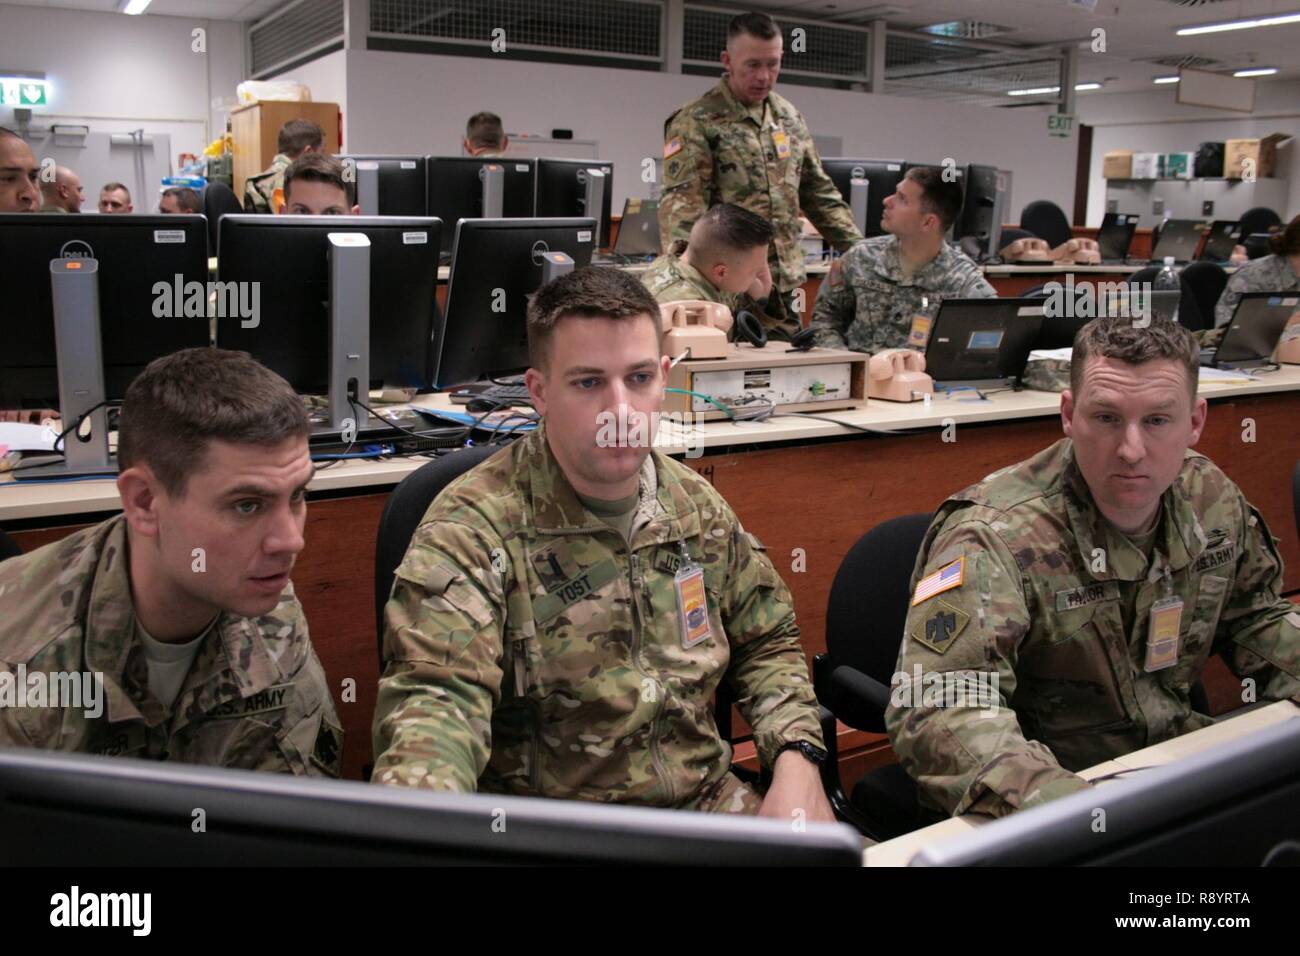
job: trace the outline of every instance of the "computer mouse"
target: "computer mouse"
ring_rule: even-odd
[[[465,405],[466,411],[472,414],[480,414],[492,411],[497,409],[501,406],[493,401],[481,398],[471,398]]]

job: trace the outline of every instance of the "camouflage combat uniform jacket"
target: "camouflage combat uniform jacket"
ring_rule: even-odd
[[[641,276],[642,281],[656,301],[662,303],[686,300],[699,300],[724,304],[734,314],[751,300],[745,295],[733,295],[722,291],[685,260],[686,242],[678,239],[670,247],[668,252],[655,259]]]
[[[997,712],[984,717],[977,706],[915,706],[917,699],[887,709],[886,722],[895,751],[919,786],[923,804],[951,813],[980,812],[999,816],[1087,786],[1073,772],[1206,726],[1212,719],[1191,710],[1189,693],[1211,655],[1220,653],[1237,676],[1253,679],[1257,700],[1282,700],[1300,694],[1300,612],[1280,595],[1282,563],[1275,540],[1236,486],[1210,460],[1190,450],[1175,482],[1164,495],[1151,561],[1101,516],[1075,463],[1072,440],[1063,439],[1028,460],[989,476],[944,502],[928,532],[914,570],[913,585],[959,560],[958,585],[936,591],[911,606],[898,664],[899,675],[971,673],[998,676]],[[1183,601],[1176,664],[1161,670],[1146,672],[1148,618],[1152,603],[1168,594],[1167,587]]]
[[[801,210],[829,243],[841,251],[862,238],[837,187],[823,169],[805,120],[788,100],[771,92],[760,105],[747,106],[736,99],[724,79],[717,87],[674,113],[665,124],[663,187],[658,212],[661,238],[666,251],[674,240],[688,239],[691,227],[708,208],[722,202],[737,204],[770,221],[775,231],[769,258],[774,290],[785,294],[805,282],[804,255],[800,247],[801,227],[798,218]]]
[[[1300,290],[1300,279],[1292,269],[1287,256],[1267,255],[1242,265],[1228,280],[1215,308],[1215,327],[1225,326],[1230,320],[1243,293],[1252,292],[1292,292]]]
[[[864,240],[853,247],[820,286],[811,321],[818,346],[873,353],[890,348],[908,347],[914,316],[921,315],[933,322],[943,299],[996,297],[997,293],[985,279],[977,263],[945,241],[937,257],[906,279],[901,270],[898,239],[893,234]]]
[[[121,515],[0,565],[0,676],[16,682],[21,676],[81,673],[101,675],[100,714],[88,717],[83,707],[0,706],[0,744],[319,776],[339,776],[344,738],[322,669],[309,640],[306,623],[290,585],[273,611],[255,620],[223,614],[200,647],[170,712],[149,692],[146,653],[137,637],[128,576],[126,522]]]
[[[270,214],[275,212],[273,205],[274,190],[283,188],[284,176],[292,162],[285,154],[277,154],[273,159],[270,166],[262,172],[248,178],[245,182],[243,206],[246,213]]]
[[[822,747],[818,715],[788,591],[759,545],[709,483],[678,462],[654,453],[655,493],[642,492],[647,518],[633,534],[630,553],[620,533],[584,509],[550,451],[543,427],[451,483],[430,506],[401,564],[385,612],[384,661],[375,716],[375,782],[468,792],[477,791],[683,808],[753,813],[758,802],[728,770],[732,753],[714,725],[712,696],[725,678],[754,731],[758,754],[769,768],[783,744],[803,740]],[[703,569],[711,633],[684,647],[674,583],[684,547]]]

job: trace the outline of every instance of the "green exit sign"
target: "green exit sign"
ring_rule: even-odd
[[[48,102],[48,90],[46,80],[17,77],[0,78],[0,104],[12,107],[46,106]]]
[[[1049,135],[1061,138],[1069,138],[1072,133],[1075,118],[1073,114],[1052,113],[1047,116]]]

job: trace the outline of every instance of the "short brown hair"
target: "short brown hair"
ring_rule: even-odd
[[[118,182],[108,182],[101,189],[101,193],[120,190],[126,194],[129,203],[131,196],[129,189],[125,184]]]
[[[647,316],[658,326],[660,306],[639,279],[619,269],[608,267],[586,267],[566,274],[542,287],[530,297],[527,310],[527,331],[530,365],[541,370],[545,366],[550,339],[559,321],[568,316],[607,318],[617,320]]]
[[[1270,238],[1269,242],[1271,253],[1280,256],[1289,256],[1300,255],[1300,215],[1296,215],[1285,228]]]
[[[291,184],[294,180],[323,183],[335,186],[344,192],[349,207],[353,205],[355,185],[347,180],[343,163],[337,158],[324,153],[313,152],[302,155],[291,163],[284,173],[282,188],[284,200],[288,204]]]
[[[504,143],[505,134],[501,118],[494,113],[483,111],[473,115],[468,121],[466,129],[466,138],[472,147],[476,148],[495,147],[500,148]]]
[[[747,34],[763,40],[770,40],[781,36],[780,30],[774,19],[769,14],[758,12],[750,12],[737,15],[731,19],[728,26],[727,37],[728,41],[743,34]]]
[[[317,123],[301,118],[297,118],[288,121],[279,129],[277,140],[277,152],[294,159],[309,146],[316,150],[322,149],[324,144],[324,131]]]
[[[207,347],[182,350],[154,360],[128,386],[120,417],[118,452],[120,470],[146,463],[171,497],[183,497],[188,477],[203,467],[208,440],[217,439],[233,443],[272,446],[294,438],[308,439],[312,429],[304,403],[283,378],[242,352]]]
[[[963,186],[955,180],[947,182],[943,176],[943,168],[936,166],[916,166],[907,171],[905,178],[915,182],[922,190],[921,202],[923,211],[937,215],[945,231],[952,226],[961,213],[963,202]]]
[[[200,213],[202,209],[202,202],[197,191],[189,187],[171,187],[163,191],[160,198],[171,197],[175,198],[179,207],[183,213]]]
[[[1191,396],[1195,399],[1199,378],[1200,348],[1194,335],[1184,327],[1165,318],[1153,317],[1148,328],[1135,327],[1131,318],[1116,316],[1103,316],[1090,321],[1079,330],[1073,342],[1070,373],[1070,388],[1077,398],[1086,364],[1091,357],[1113,358],[1133,366],[1157,360],[1172,360],[1182,364],[1187,371]]]

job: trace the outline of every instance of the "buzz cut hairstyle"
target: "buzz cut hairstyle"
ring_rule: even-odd
[[[1191,399],[1195,401],[1199,378],[1200,347],[1193,333],[1181,325],[1164,317],[1153,317],[1148,327],[1135,327],[1131,318],[1119,316],[1104,316],[1091,320],[1078,331],[1073,342],[1070,372],[1070,388],[1077,401],[1082,384],[1085,367],[1092,357],[1110,358],[1135,366],[1158,360],[1173,360],[1186,369]]]
[[[558,323],[569,316],[623,320],[645,317],[659,327],[660,306],[639,279],[619,269],[610,267],[587,267],[572,271],[543,286],[529,298],[527,310],[527,332],[530,366],[545,371],[551,338]]]
[[[924,212],[937,215],[945,232],[955,223],[962,211],[964,194],[962,186],[958,181],[946,181],[943,177],[943,168],[936,166],[919,166],[910,168],[904,177],[914,182],[922,189],[921,203]]]
[[[171,187],[163,191],[162,197],[174,197],[182,212],[196,214],[202,212],[202,202],[198,193],[194,189],[187,187]]]
[[[749,35],[764,40],[771,40],[781,36],[781,32],[775,20],[768,14],[760,12],[747,12],[733,17],[729,23],[727,33],[728,42],[741,35]]]
[[[323,149],[325,136],[322,127],[313,121],[301,118],[296,118],[286,122],[279,130],[277,138],[277,152],[293,159],[297,157],[308,147],[318,150]]]
[[[292,439],[309,439],[312,425],[305,405],[286,380],[244,352],[205,347],[184,349],[154,360],[129,384],[120,415],[118,455],[120,470],[146,464],[172,498],[183,497],[189,477],[204,468],[208,442],[217,440],[244,445],[271,447]]]
[[[125,184],[118,182],[108,182],[101,189],[101,194],[107,192],[116,191],[120,190],[126,194],[128,201],[130,201],[131,194],[129,189]]]
[[[502,120],[498,115],[484,110],[471,116],[467,123],[466,130],[466,138],[472,147],[478,148],[489,147],[502,147],[505,135]]]
[[[282,187],[284,199],[287,205],[289,201],[291,184],[296,180],[322,183],[334,186],[343,191],[349,209],[354,203],[355,184],[347,181],[343,162],[336,157],[324,153],[314,152],[305,154],[292,162],[285,172]]]
[[[721,203],[711,207],[701,216],[699,221],[705,231],[705,239],[709,244],[731,250],[744,252],[758,246],[768,247],[775,232],[769,221],[742,207],[729,203]]]

